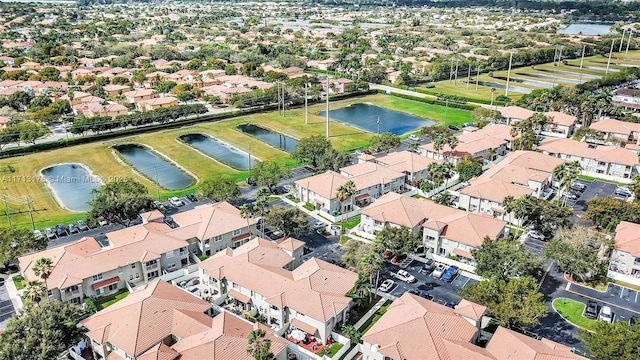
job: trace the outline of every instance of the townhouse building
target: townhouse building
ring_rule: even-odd
[[[632,110],[637,111],[640,107],[640,90],[635,88],[621,88],[614,91],[612,98],[612,102],[616,105],[621,107],[627,110]]]
[[[556,166],[563,164],[566,160],[537,152],[529,151],[515,151],[507,155],[503,160],[496,164],[492,164],[483,174],[470,180],[467,185],[459,190],[458,205],[468,211],[484,213],[511,222],[515,221],[514,215],[505,213],[501,205],[505,197],[512,196],[517,199],[527,194],[540,198],[545,198],[551,194],[550,188],[553,182],[552,172]]]
[[[497,122],[508,125],[512,125],[520,121],[526,120],[532,117],[535,112],[531,110],[517,106],[514,105],[505,107],[500,110],[501,118]]]
[[[587,137],[586,141],[588,142],[601,143],[602,142],[610,144],[633,144],[640,145],[640,124],[636,123],[626,122],[615,119],[601,119],[592,123],[589,128],[603,134],[603,140],[591,137]]]
[[[633,223],[625,221],[621,221],[616,228],[614,248],[611,255],[609,270],[621,274],[623,274],[635,279],[635,284],[640,284],[640,224]]]
[[[435,360],[461,359],[496,360],[521,359],[537,359],[562,360],[585,359],[571,352],[571,348],[544,338],[539,340],[499,326],[486,345],[482,348],[480,340],[481,330],[489,320],[485,317],[486,307],[463,299],[453,309],[407,292],[393,302],[382,317],[362,336],[363,358],[371,360],[396,360],[429,358]]]
[[[158,96],[155,90],[149,89],[140,89],[126,92],[121,95],[124,95],[128,102],[132,104],[136,104],[144,100],[148,100],[157,98]]]
[[[384,156],[376,158],[374,157],[363,159],[358,159],[359,162],[372,161],[389,169],[406,174],[405,175],[405,183],[410,184],[414,186],[423,181],[430,179],[428,169],[431,163],[441,163],[441,161],[424,157],[416,153],[408,151],[401,151],[399,152],[392,152]]]
[[[471,213],[461,210],[437,204],[430,200],[414,198],[393,193],[389,193],[381,197],[374,203],[361,211],[361,222],[356,231],[367,237],[373,237],[387,226],[397,227],[404,226],[421,239],[425,252],[437,256],[445,257],[456,256],[458,261],[475,267],[475,263],[471,251],[481,246],[485,238],[496,240],[504,236],[506,231],[506,222],[483,214]]]
[[[502,124],[488,125],[481,129],[474,131],[467,132],[457,136],[458,144],[452,151],[446,144],[442,150],[436,150],[433,143],[420,146],[419,151],[425,157],[443,161],[445,160],[450,161],[455,164],[461,159],[469,156],[478,159],[492,160],[497,156],[504,156],[511,147],[511,144],[514,139],[510,133],[511,126]]]
[[[315,258],[302,262],[304,242],[290,238],[277,244],[260,238],[256,238],[236,249],[227,249],[212,256],[198,265],[201,271],[200,281],[212,296],[214,303],[230,305],[240,314],[248,313],[255,317],[259,315],[266,319],[267,324],[277,331],[283,328],[301,330],[325,344],[330,337],[333,329],[346,320],[353,303],[352,299],[346,295],[353,287],[358,277],[355,273]]]
[[[543,126],[541,133],[545,135],[556,137],[562,137],[567,138],[571,136],[574,132],[577,119],[576,117],[571,115],[560,112],[554,111],[552,112],[545,112],[544,115],[551,121]]]
[[[254,324],[225,312],[214,314],[211,304],[188,292],[161,280],[157,280],[136,291],[117,303],[94,314],[79,323],[88,330],[86,334],[95,359],[112,359],[145,360],[153,359],[174,360],[225,360],[229,359],[248,360],[254,358],[246,350],[249,344],[247,339],[252,330],[263,330],[271,344],[270,349],[276,360],[286,360],[286,341],[274,334],[273,330],[259,323]]]
[[[569,162],[578,161],[582,167],[582,174],[584,175],[624,182],[629,182],[632,177],[638,173],[638,166],[640,166],[637,153],[629,149],[607,145],[591,145],[587,143],[564,138],[558,139],[545,139],[537,148],[545,154],[563,159]]]
[[[160,108],[169,108],[173,107],[178,106],[178,98],[170,96],[164,97],[158,97],[144,100],[140,100],[135,103],[136,109],[141,112],[146,112],[156,110]]]

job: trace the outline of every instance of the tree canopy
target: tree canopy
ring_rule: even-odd
[[[627,321],[617,321],[610,323],[599,321],[595,326],[594,331],[581,330],[579,336],[585,343],[592,357],[603,360],[634,360],[640,358],[640,322],[635,323],[632,327]]]
[[[383,230],[379,232],[375,241],[383,246],[378,246],[378,249],[382,251],[389,249],[395,257],[404,255],[416,249],[420,244],[420,240],[417,236],[412,234],[409,228],[405,227],[398,227],[386,226]]]
[[[485,278],[499,279],[507,281],[512,278],[522,277],[527,275],[532,276],[536,276],[542,272],[542,260],[538,258],[528,249],[523,246],[519,241],[510,239],[503,238],[495,241],[485,236],[482,246],[472,251],[476,264],[476,272]]]
[[[99,188],[93,190],[94,198],[89,202],[92,207],[88,215],[89,222],[96,222],[102,219],[112,222],[117,222],[123,224],[129,220],[136,218],[141,211],[145,209],[149,209],[153,200],[149,195],[146,187],[131,178],[126,178],[121,181],[115,181],[107,183]]]
[[[389,132],[384,132],[380,134],[373,136],[370,142],[370,147],[378,151],[388,151],[397,147],[400,146],[401,142],[400,138],[396,135]]]
[[[292,158],[302,162],[310,162],[313,167],[317,167],[319,158],[323,156],[326,152],[330,152],[333,148],[332,145],[326,137],[321,135],[315,135],[304,138],[299,141],[294,151],[291,155]]]
[[[482,163],[481,161],[470,156],[467,156],[462,159],[456,164],[456,171],[458,172],[460,181],[464,182],[469,180],[482,174]]]
[[[614,231],[617,225],[622,221],[639,222],[640,220],[640,202],[634,202],[630,203],[621,199],[617,199],[612,197],[605,197],[601,198],[597,197],[586,201],[587,209],[585,213],[585,219],[593,221],[595,225],[604,229],[609,232]]]
[[[199,191],[201,195],[207,197],[215,202],[233,200],[238,198],[242,195],[240,189],[236,183],[231,178],[225,177],[218,177],[203,181],[200,187]]]
[[[75,325],[88,315],[78,306],[59,301],[48,301],[21,313],[10,320],[5,329],[0,335],[0,360],[47,360],[54,359],[65,350],[77,344],[83,337],[86,329]]]
[[[253,175],[257,181],[259,186],[266,186],[272,193],[274,188],[288,173],[288,172],[285,166],[273,161],[264,161],[256,164],[252,171]]]
[[[297,208],[293,207],[289,207],[275,206],[266,213],[265,222],[274,228],[283,232],[285,236],[298,236],[309,230],[308,216],[304,212]]]
[[[5,268],[18,257],[30,249],[37,250],[41,250],[46,248],[48,240],[44,237],[37,239],[31,230],[27,229],[12,228],[0,228],[0,262],[3,266]]]

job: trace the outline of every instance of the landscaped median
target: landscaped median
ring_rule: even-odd
[[[589,319],[583,316],[586,305],[584,303],[565,298],[557,298],[553,300],[552,305],[553,309],[565,320],[573,325],[590,331],[594,331],[598,320]]]

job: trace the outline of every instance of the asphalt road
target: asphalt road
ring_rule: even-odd
[[[584,215],[587,209],[586,202],[591,199],[598,197],[605,197],[614,196],[614,192],[617,187],[616,184],[605,182],[598,180],[591,181],[579,180],[577,182],[587,185],[587,189],[581,194],[577,191],[576,193],[581,195],[575,200],[567,200],[567,205],[573,207],[574,211],[573,215],[570,218],[570,222],[575,225],[592,226],[593,223],[584,219]]]

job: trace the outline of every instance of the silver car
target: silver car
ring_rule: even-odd
[[[394,285],[395,287],[395,283],[393,280],[389,279],[388,279],[384,281],[378,289],[379,291],[384,292],[388,292],[393,289]]]
[[[432,272],[432,276],[435,278],[439,278],[442,276],[446,269],[445,265],[442,264],[438,264],[434,271]]]

